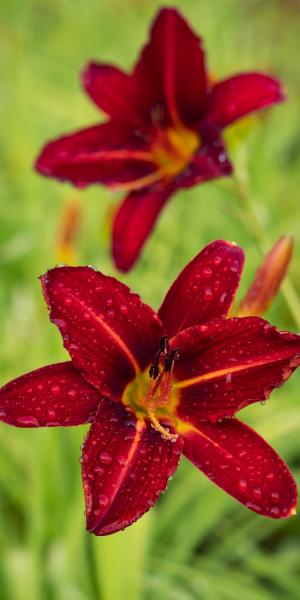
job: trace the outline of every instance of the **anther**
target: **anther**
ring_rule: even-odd
[[[157,364],[153,363],[152,363],[150,367],[149,372],[150,378],[155,379],[158,377],[159,373],[159,368]]]
[[[179,359],[179,350],[180,349],[176,348],[168,354],[164,359],[164,367],[166,372],[170,372],[173,364]]]
[[[160,352],[166,355],[169,353],[169,340],[168,336],[162,336],[160,340]]]
[[[156,379],[158,377],[159,373],[159,364],[160,356],[162,352],[161,350],[158,350],[150,367],[149,372],[150,378]]]

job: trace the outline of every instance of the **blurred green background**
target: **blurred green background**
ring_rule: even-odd
[[[247,600],[300,599],[300,520],[274,521],[255,515],[216,488],[185,460],[156,507],[129,530],[106,538],[97,538],[85,533],[83,496],[79,468],[80,447],[87,428],[31,430],[15,429],[3,424],[0,429],[0,598],[4,600],[146,600]],[[60,241],[69,205],[76,207],[80,223],[71,249],[78,264],[91,264],[110,274],[114,272],[108,249],[111,214],[120,198],[97,186],[80,192],[34,174],[32,164],[42,144],[50,138],[103,119],[80,89],[79,72],[87,61],[93,58],[130,68],[147,34],[149,23],[160,4],[153,0],[1,0],[0,42],[1,86],[0,94],[1,126],[0,158],[1,162],[0,287],[1,383],[41,365],[66,359],[57,330],[49,323],[37,276],[59,261],[62,253]],[[229,132],[231,155],[239,177],[248,177],[248,198],[272,244],[282,232],[295,235],[296,249],[290,275],[300,294],[300,242],[299,213],[300,155],[299,1],[295,0],[179,0],[172,3],[180,8],[204,39],[210,69],[217,79],[242,70],[262,70],[279,75],[290,93],[288,102]],[[251,234],[251,224],[232,181],[206,184],[177,195],[163,215],[136,268],[123,279],[156,308],[179,269],[211,239],[223,237],[238,242],[246,249],[247,259],[241,290],[245,290],[260,260],[258,246]],[[300,435],[299,376],[295,375],[265,406],[255,405],[243,411],[243,415],[285,458],[300,483]],[[267,316],[281,328],[297,329],[283,298],[279,296]]]

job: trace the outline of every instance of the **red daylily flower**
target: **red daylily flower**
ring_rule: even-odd
[[[215,178],[229,175],[233,169],[226,154],[221,130],[245,115],[282,101],[284,97],[279,81],[262,73],[252,72],[239,74],[214,84],[207,73],[202,43],[176,9],[164,8],[158,14],[151,29],[150,38],[130,75],[113,66],[100,63],[91,63],[84,70],[82,80],[84,88],[98,107],[108,115],[109,121],[58,139],[45,146],[37,160],[36,167],[42,174],[71,182],[80,187],[93,183],[103,184],[129,193],[114,216],[112,250],[116,266],[123,271],[129,270],[136,260],[163,207],[177,189],[190,187]]]
[[[42,277],[42,285],[52,321],[58,326],[72,361],[44,367],[10,382],[0,390],[0,413],[2,422],[21,427],[91,424],[82,450],[82,473],[86,504],[87,529],[98,535],[113,533],[129,525],[145,513],[155,503],[177,466],[182,453],[217,485],[252,510],[268,517],[283,518],[295,513],[297,490],[293,477],[280,457],[258,434],[235,417],[237,411],[251,403],[267,399],[273,388],[281,386],[300,363],[300,336],[278,330],[260,317],[226,318],[238,286],[244,260],[243,251],[237,246],[220,240],[209,245],[188,264],[171,287],[157,314],[124,284],[89,267],[60,267],[52,269]]]

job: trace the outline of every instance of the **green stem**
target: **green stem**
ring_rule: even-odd
[[[89,568],[91,586],[94,600],[102,600],[102,594],[100,593],[98,577],[97,560],[95,553],[94,542],[95,544],[94,536],[88,532],[86,535],[86,550],[87,560]]]
[[[236,175],[234,178],[236,186],[234,191],[239,201],[244,214],[248,229],[255,240],[263,257],[271,246],[270,242],[263,226],[256,212],[254,204],[250,197],[246,174],[242,169],[240,176]],[[300,301],[297,293],[291,281],[287,275],[281,285],[281,292],[297,327],[300,331]]]

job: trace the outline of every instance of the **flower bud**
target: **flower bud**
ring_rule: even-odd
[[[237,311],[237,316],[241,317],[246,316],[258,316],[263,314],[267,309],[277,294],[281,284],[285,276],[292,256],[293,248],[293,239],[289,236],[281,236],[266,256],[256,273],[254,279],[245,296],[241,302]]]

